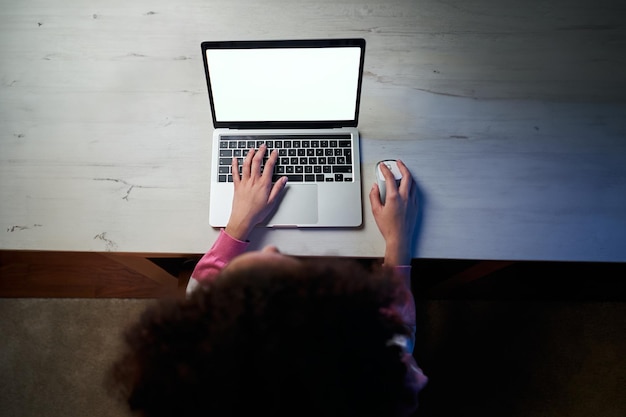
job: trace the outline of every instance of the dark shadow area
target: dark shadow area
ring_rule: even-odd
[[[556,262],[516,262],[492,271],[489,266],[490,261],[450,260],[424,260],[420,259],[413,262],[413,287],[416,297],[428,299],[484,300],[609,301],[626,301],[626,263]],[[452,280],[456,276],[464,276],[465,282],[435,293],[432,289],[448,280]],[[472,267],[474,276],[462,273]],[[481,270],[485,273],[482,277]]]
[[[413,288],[417,301],[417,337],[414,356],[431,380],[421,395],[421,404],[416,416],[584,416],[588,415],[617,416],[626,415],[626,377],[623,371],[626,363],[626,264],[598,263],[516,262],[479,277],[479,271],[491,271],[489,261],[445,260],[414,260]],[[466,282],[431,296],[432,290],[460,275]]]

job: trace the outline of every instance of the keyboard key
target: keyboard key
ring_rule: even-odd
[[[301,175],[294,174],[292,175],[273,175],[272,180],[274,182],[278,181],[281,177],[286,176],[289,182],[303,182],[305,176]]]
[[[348,165],[335,165],[333,166],[332,167],[332,172],[335,173],[352,173],[352,166]]]

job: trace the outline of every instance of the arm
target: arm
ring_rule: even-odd
[[[199,261],[192,272],[191,277],[186,289],[186,294],[190,295],[196,288],[202,284],[210,283],[217,276],[224,266],[237,256],[244,253],[250,243],[233,238],[222,229],[217,239],[211,248]]]
[[[186,290],[187,296],[201,284],[210,283],[231,260],[245,251],[249,244],[247,240],[252,229],[267,216],[278,202],[278,198],[286,183],[287,178],[284,177],[272,185],[272,172],[277,159],[277,152],[273,151],[265,165],[265,170],[261,172],[262,161],[266,150],[265,144],[258,151],[250,150],[243,163],[241,176],[238,175],[239,169],[237,158],[233,158],[232,163],[234,194],[231,215],[225,229],[221,230],[217,240],[212,247],[197,264],[192,274]]]
[[[384,264],[393,268],[396,276],[400,277],[403,284],[401,294],[394,308],[401,316],[405,325],[411,330],[411,338],[408,350],[412,351],[415,338],[416,324],[414,295],[411,290],[411,266],[413,233],[416,226],[418,209],[417,202],[417,191],[411,174],[406,166],[398,160],[398,166],[402,174],[402,179],[399,186],[397,186],[393,175],[385,165],[380,166],[386,182],[386,199],[385,204],[380,203],[378,185],[374,184],[369,194],[372,211],[378,227],[385,241]]]
[[[410,286],[411,276],[411,266],[398,266],[394,267],[394,271],[395,275],[402,278],[402,282],[406,284],[398,300],[394,306],[394,308],[403,320],[404,324],[410,331],[410,339],[408,340],[407,351],[412,353],[414,348],[416,331],[416,321],[415,300]]]

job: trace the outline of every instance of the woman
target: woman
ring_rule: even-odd
[[[146,416],[239,415],[300,416],[408,416],[417,408],[417,395],[427,381],[412,355],[415,333],[415,306],[410,284],[411,242],[417,215],[416,189],[410,173],[404,163],[397,161],[403,177],[398,187],[389,169],[382,165],[387,190],[385,204],[381,203],[377,184],[373,186],[369,195],[374,217],[386,244],[383,267],[368,270],[354,262],[335,260],[306,260],[284,255],[271,246],[259,251],[247,252],[249,234],[277,205],[287,178],[272,183],[272,172],[278,155],[273,151],[261,169],[266,148],[249,151],[243,163],[241,175],[234,175],[234,197],[230,220],[212,247],[198,263],[189,282],[186,300],[160,304],[148,310],[126,336],[127,350],[113,368],[114,384],[133,411]],[[233,172],[240,172],[237,161],[233,159]]]

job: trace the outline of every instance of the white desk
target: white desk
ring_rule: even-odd
[[[380,0],[372,1],[210,0],[164,1],[0,0],[0,250],[109,251],[120,253],[204,253],[218,233],[208,226],[211,118],[200,53],[201,40],[348,37],[362,37],[368,40],[359,127],[362,135],[364,227],[357,230],[257,230],[256,244],[273,243],[295,254],[380,257],[383,248],[367,200],[376,160],[400,156],[413,171],[423,195],[423,215],[415,257],[526,260],[626,261],[626,26],[622,25],[626,10],[623,1],[440,1]]]

